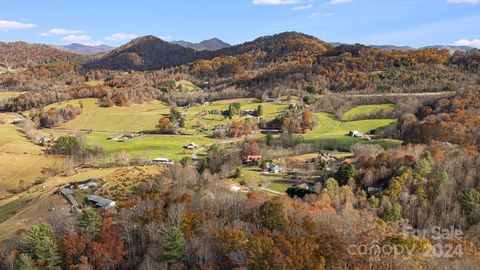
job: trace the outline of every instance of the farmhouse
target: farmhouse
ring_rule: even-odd
[[[25,119],[23,118],[17,118],[19,119],[14,119],[12,122],[12,124],[17,125],[23,124],[25,121]]]
[[[211,110],[207,113],[217,115],[221,115],[222,114],[220,110]]]
[[[98,179],[92,179],[94,178],[79,182],[78,182],[70,184],[72,186],[76,187],[81,190],[85,190],[97,188],[99,184],[99,183]]]
[[[175,162],[170,159],[166,158],[157,157],[152,160],[152,163],[157,164],[169,165],[173,165],[174,163]]]
[[[85,204],[87,205],[91,205],[97,208],[103,208],[107,209],[114,208],[116,205],[115,201],[110,200],[99,196],[92,195],[88,195],[85,199]]]
[[[352,130],[354,131],[350,131],[348,135],[352,137],[358,138],[362,138],[363,136],[363,134],[356,130]]]
[[[46,145],[54,141],[54,138],[51,136],[36,136],[34,140],[36,144],[41,145]]]
[[[243,111],[243,116],[246,117],[253,117],[257,115],[257,111],[252,109],[253,110],[247,110]]]
[[[281,168],[277,165],[274,164],[270,162],[267,165],[267,169],[269,173],[276,174],[280,172],[281,170]]]
[[[244,157],[243,158],[243,163],[246,164],[251,164],[261,160],[262,156],[260,155],[248,155]]]
[[[198,145],[197,145],[193,142],[190,143],[183,146],[185,147],[182,147],[188,150],[192,150],[198,148]]]

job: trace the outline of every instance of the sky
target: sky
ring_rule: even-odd
[[[34,43],[41,43],[61,45],[73,43],[79,43],[92,45],[101,44],[119,46],[139,36],[153,35],[166,40],[184,40],[196,42],[214,37],[219,38],[231,44],[237,44],[252,40],[260,36],[269,35],[287,31],[303,32],[329,42],[356,43],[382,45],[406,45],[416,47],[431,45],[464,45],[480,47],[480,0],[137,0],[133,1],[117,0],[0,0],[0,41],[6,42],[19,40]]]

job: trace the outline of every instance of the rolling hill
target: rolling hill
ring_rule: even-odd
[[[213,51],[196,51],[190,48],[186,48],[180,45],[167,42],[152,36],[148,36],[136,39],[119,48],[112,51],[105,56],[87,63],[85,67],[89,69],[137,70],[151,70],[189,64],[199,60],[209,60],[221,57],[243,57],[244,60],[252,62],[255,58],[258,65],[265,65],[271,62],[296,60],[305,56],[313,58],[319,55],[330,47],[328,44],[312,36],[294,32],[287,32],[275,35],[262,37],[250,42]]]
[[[193,49],[188,48],[175,44],[170,43],[153,36],[147,36],[138,38],[112,51],[99,59],[88,62],[85,67],[92,69],[136,70],[150,70],[175,66],[187,63],[196,59],[195,52]]]
[[[56,61],[67,61],[77,56],[74,53],[68,52],[43,44],[31,44],[24,42],[0,42],[0,66],[11,68],[20,68],[49,63]]]

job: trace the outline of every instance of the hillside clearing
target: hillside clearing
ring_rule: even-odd
[[[83,105],[83,113],[70,121],[62,124],[58,126],[59,129],[80,130],[88,130],[114,132],[136,132],[148,130],[153,130],[161,117],[168,115],[170,111],[169,107],[160,101],[154,101],[143,104],[134,104],[127,107],[100,107],[97,99],[91,98],[83,99],[73,100],[52,104],[46,107],[45,110],[54,107],[59,108],[64,107],[68,104],[75,106]]]
[[[122,142],[107,140],[110,135],[102,134],[89,134],[87,137],[87,142],[91,145],[99,145],[103,147],[105,154],[105,159],[113,160],[118,153],[125,151],[130,158],[146,158],[163,157],[178,160],[182,159],[184,157],[190,157],[193,151],[183,149],[183,146],[191,142],[194,142],[201,146],[211,143],[214,140],[200,136],[186,136],[164,135],[146,135],[127,142]]]
[[[349,121],[353,119],[360,119],[361,117],[365,117],[377,112],[382,111],[384,111],[388,113],[392,113],[395,109],[395,104],[372,104],[368,105],[361,105],[354,108],[348,111],[343,114],[342,121]]]

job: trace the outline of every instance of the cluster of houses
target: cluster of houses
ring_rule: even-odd
[[[92,178],[93,179],[88,179],[84,181],[78,182],[73,182],[63,186],[59,189],[59,193],[65,196],[72,205],[77,208],[79,207],[79,204],[72,195],[77,191],[90,191],[92,193],[100,187],[101,183],[98,179]],[[81,203],[84,206],[89,206],[97,208],[110,209],[116,207],[116,202],[112,200],[91,194],[89,194],[84,199]]]

